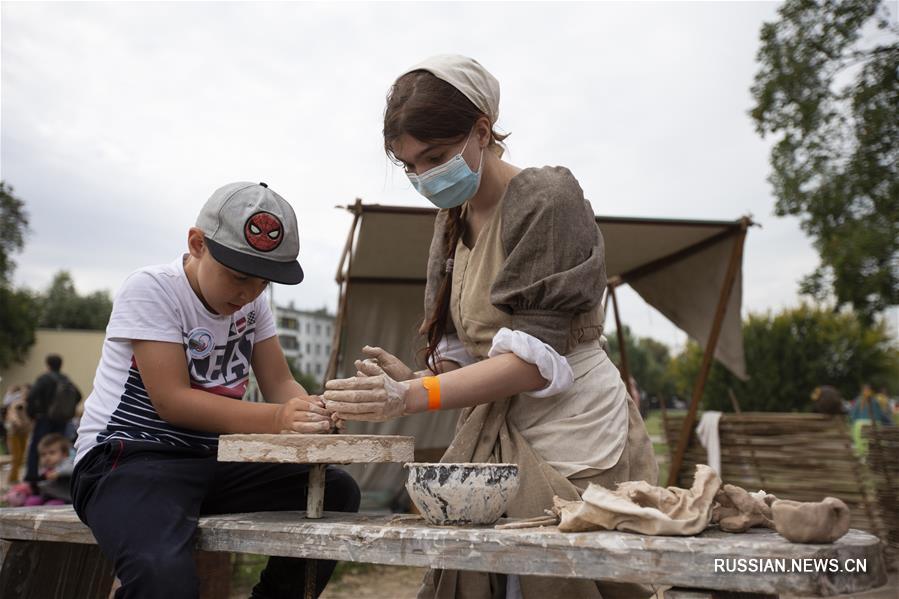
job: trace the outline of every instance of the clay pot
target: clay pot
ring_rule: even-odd
[[[788,540],[795,543],[831,543],[843,536],[849,530],[850,518],[850,511],[844,502],[836,498],[828,497],[820,502],[799,502],[787,500],[778,500],[773,502],[772,509],[774,524],[777,531]]]
[[[518,466],[514,464],[474,463],[408,463],[404,466],[409,469],[406,488],[414,504],[429,523],[437,525],[482,524],[494,524],[506,510],[509,502],[515,495],[519,486],[519,475]]]

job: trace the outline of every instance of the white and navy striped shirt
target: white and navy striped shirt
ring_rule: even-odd
[[[76,443],[76,464],[93,446],[114,440],[141,440],[191,448],[212,449],[217,446],[218,434],[186,429],[168,423],[159,416],[149,398],[133,355],[131,340],[149,340],[177,343],[183,345],[191,386],[228,398],[240,400],[246,390],[254,344],[274,336],[276,332],[272,314],[264,294],[232,315],[224,316],[210,313],[194,293],[184,273],[183,256],[169,264],[143,268],[130,275],[116,295],[91,395],[86,400]]]

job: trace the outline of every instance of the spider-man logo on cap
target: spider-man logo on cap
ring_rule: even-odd
[[[248,244],[254,249],[261,252],[269,252],[277,248],[281,243],[283,236],[283,226],[280,220],[274,215],[268,212],[260,211],[250,216],[247,220],[244,227],[244,236]]]

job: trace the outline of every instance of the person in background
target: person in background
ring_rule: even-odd
[[[2,405],[0,405],[0,422],[5,422],[10,406],[21,397],[22,393],[23,385],[18,384],[16,385],[11,385],[3,397]],[[7,439],[8,433],[5,426],[0,428],[0,442],[5,448],[7,453],[11,453]]]
[[[815,388],[812,392],[810,398],[813,402],[812,411],[822,414],[839,415],[845,414],[844,403],[844,399],[838,390],[834,387],[830,385],[823,385]]]
[[[74,466],[74,458],[69,440],[60,433],[51,433],[43,437],[39,443],[40,465],[40,479],[37,484],[39,492],[27,498],[24,503],[26,507],[42,505],[60,505],[71,503],[70,485]]]
[[[65,434],[69,418],[59,420],[51,417],[50,412],[54,402],[65,401],[77,403],[81,398],[81,394],[67,376],[61,372],[62,358],[56,354],[49,354],[45,360],[48,371],[38,377],[27,395],[26,404],[26,414],[34,421],[28,450],[25,481],[32,483],[33,492],[37,492],[36,482],[40,479],[38,470],[39,464],[38,445],[44,436],[52,433]],[[61,397],[72,395],[75,397]]]
[[[26,398],[31,385],[17,385],[18,391],[15,395],[7,394],[7,399],[11,399],[4,418],[4,428],[6,432],[7,445],[11,458],[11,468],[7,482],[10,486],[19,482],[29,438],[32,428],[32,423],[26,412]]]
[[[892,419],[893,409],[887,387],[882,385],[875,396],[875,399],[880,406],[883,412]]]
[[[849,414],[851,420],[854,422],[861,420],[872,420],[879,424],[888,425],[892,425],[893,421],[892,416],[886,411],[882,409],[880,402],[876,399],[871,385],[866,383],[862,387],[860,394],[853,400],[853,404]]]

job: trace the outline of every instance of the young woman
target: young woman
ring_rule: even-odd
[[[574,176],[565,167],[519,168],[502,160],[502,136],[493,130],[498,116],[499,84],[477,61],[458,55],[432,57],[398,77],[389,94],[384,119],[385,152],[404,168],[414,187],[440,209],[430,249],[425,300],[426,370],[416,373],[382,348],[363,348],[369,359],[357,363],[358,377],[328,382],[324,397],[328,408],[347,420],[383,420],[427,409],[462,409],[455,437],[442,462],[512,462],[520,465],[521,489],[507,510],[510,517],[533,517],[552,505],[553,495],[575,500],[591,481],[612,488],[617,482],[642,479],[656,485],[658,472],[648,434],[617,370],[599,344],[603,321],[601,299],[606,283],[603,241],[592,210]],[[419,597],[492,597],[501,596],[582,597],[649,596],[638,589],[584,581],[431,570]]]

